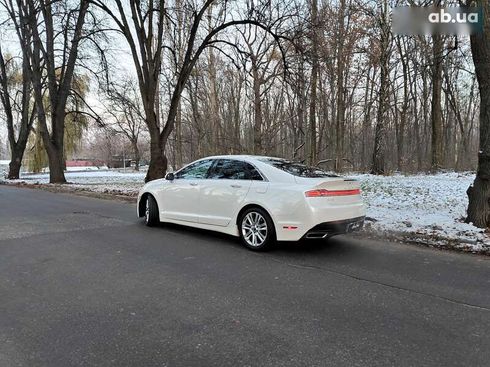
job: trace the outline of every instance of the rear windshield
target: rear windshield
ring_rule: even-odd
[[[339,176],[323,170],[319,168],[315,167],[308,166],[301,163],[289,161],[284,159],[274,158],[262,158],[259,160],[274,167],[278,168],[295,176],[302,177],[312,178],[327,177],[339,177]]]

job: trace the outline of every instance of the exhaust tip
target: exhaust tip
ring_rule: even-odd
[[[327,237],[328,235],[328,233],[320,232],[309,232],[311,233],[307,233],[306,236],[307,239],[322,239]]]

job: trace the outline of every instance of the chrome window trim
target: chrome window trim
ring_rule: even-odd
[[[266,182],[270,182],[267,178],[254,163],[243,159],[237,158],[224,157],[222,158],[214,158],[212,159],[217,161],[222,160],[230,160],[249,164],[257,171],[262,178],[262,180],[242,180],[245,181],[251,181]],[[221,180],[218,178],[206,178],[209,180]]]
[[[205,157],[189,163],[184,166],[178,170],[173,172],[175,176],[176,175],[181,171],[191,165],[198,162],[206,160],[212,160],[213,162],[211,168],[215,162],[226,159],[247,163],[250,164],[259,174],[262,178],[263,183],[264,182],[270,182],[266,175],[264,175],[260,169],[252,162],[243,159],[237,158],[232,158],[228,157],[218,158],[214,157],[210,158],[211,157]],[[206,179],[213,180],[215,179],[209,178],[203,178]],[[257,181],[261,182],[258,180],[249,180],[252,181]],[[178,179],[177,176],[176,179]]]

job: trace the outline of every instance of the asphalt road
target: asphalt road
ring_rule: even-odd
[[[444,252],[400,244],[363,241],[340,237],[325,243],[282,244],[270,253],[254,253],[242,248],[237,240],[226,236],[177,226],[148,228],[135,218],[134,205],[118,202],[34,190],[0,186],[0,366],[143,366],[490,366],[490,259],[484,257]]]

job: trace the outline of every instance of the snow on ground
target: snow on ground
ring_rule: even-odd
[[[457,173],[451,172],[432,175],[424,174],[406,176],[402,175],[385,176],[365,175],[355,175],[351,176],[360,181],[364,198],[368,206],[367,216],[376,220],[367,226],[376,231],[388,231],[434,239],[434,244],[438,245],[438,240],[450,240],[453,246],[465,247],[469,250],[481,251],[490,249],[490,239],[484,231],[470,224],[464,223],[468,201],[466,191],[475,178],[473,173]]]
[[[466,191],[475,178],[473,173],[452,173],[408,175],[378,176],[364,174],[353,174],[349,176],[360,180],[364,199],[368,207],[366,216],[375,220],[366,221],[368,229],[375,233],[400,234],[405,238],[414,239],[421,238],[435,246],[447,246],[463,248],[470,251],[490,253],[490,237],[482,230],[463,222],[468,201]],[[145,172],[101,169],[82,172],[66,172],[67,186],[77,189],[102,193],[136,196],[144,182]],[[48,184],[49,174],[23,174],[20,180],[8,181],[12,183],[21,182],[32,184]]]
[[[65,172],[65,177],[68,183],[66,186],[78,189],[102,193],[120,194],[125,195],[136,196],[139,190],[143,185],[146,172],[142,171],[138,172],[128,169],[124,173],[123,169],[117,170],[112,170],[104,169],[98,170],[89,170],[72,172],[74,171]],[[49,173],[42,173],[40,174],[22,174],[20,180],[6,180],[9,182],[24,182],[30,184],[49,184]]]

